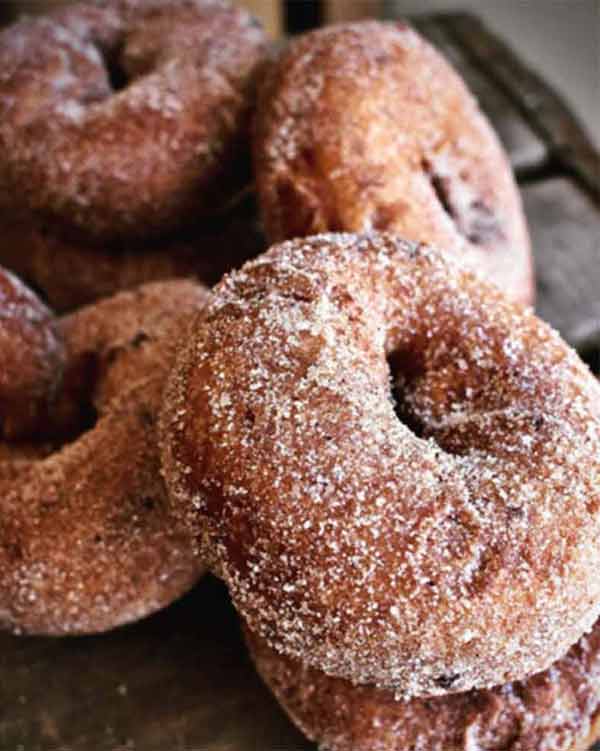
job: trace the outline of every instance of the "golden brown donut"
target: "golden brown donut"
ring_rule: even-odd
[[[312,740],[328,751],[406,751],[418,749],[427,751],[587,751],[600,734],[600,621],[593,630],[548,670],[529,679],[489,690],[483,690],[429,699],[415,699],[409,702],[396,701],[392,693],[335,679],[276,653],[246,629],[245,636],[256,666],[264,681],[272,690],[294,723]]]
[[[78,239],[58,236],[48,228],[21,221],[0,221],[0,264],[12,270],[40,293],[56,311],[68,311],[123,290],[133,288],[145,283],[178,277],[194,277],[209,285],[215,284],[223,274],[266,249],[267,243],[259,226],[253,196],[247,196],[221,218],[203,222],[201,227],[186,229],[169,237],[133,244],[129,242],[97,247]]]
[[[391,689],[404,699],[499,685],[548,668],[595,623],[600,611],[600,528],[600,384],[555,331],[521,306],[510,304],[494,286],[464,270],[451,256],[386,235],[324,235],[283,243],[222,280],[180,354],[168,383],[162,420],[163,467],[174,511],[191,525],[215,572],[226,580],[237,608],[248,624],[272,648],[332,676]]]
[[[239,187],[238,162],[247,134],[255,77],[265,53],[266,39],[258,23],[245,11],[218,0],[110,0],[66,6],[45,17],[24,20],[0,33],[0,214],[51,223],[56,230],[79,230],[83,237],[106,241],[125,236],[143,236],[161,233],[219,209]]]
[[[532,303],[534,293],[530,245],[519,195],[507,160],[495,134],[460,77],[433,47],[405,24],[370,21],[319,29],[292,41],[261,84],[255,124],[254,157],[257,186],[267,233],[272,242],[327,231],[391,231],[416,241],[426,242],[461,257],[517,301]]]
[[[0,625],[16,632],[55,634],[85,633],[102,631],[149,614],[187,591],[205,569],[204,562],[193,553],[189,533],[174,519],[167,506],[165,488],[160,473],[155,421],[175,340],[183,334],[190,317],[206,302],[206,289],[189,281],[171,281],[146,286],[108,299],[54,321],[64,348],[62,379],[51,399],[42,425],[33,427],[29,443],[0,443]],[[13,289],[13,298],[32,297],[15,278],[2,274],[0,278]],[[53,445],[35,443],[43,427],[44,434],[53,431]],[[18,329],[15,335],[25,357],[29,356],[28,342]],[[25,333],[29,325],[27,309],[21,315]]]

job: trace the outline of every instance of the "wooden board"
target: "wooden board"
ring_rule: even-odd
[[[555,168],[573,173],[597,197],[600,193],[600,154],[596,151],[576,118],[555,90],[548,86],[538,74],[523,64],[510,47],[489,31],[479,19],[470,14],[449,14],[438,19],[476,65],[482,69],[499,90],[503,91],[515,104],[521,115],[539,135],[547,146],[549,153],[549,161]]]
[[[291,724],[255,673],[245,650],[232,607],[223,586],[208,576],[194,591],[173,606],[139,623],[102,636],[65,639],[26,638],[0,634],[0,750],[5,751],[318,751]]]
[[[122,628],[104,636],[63,639],[25,638],[0,634],[0,750],[5,751],[308,751],[314,748],[289,723],[249,662],[225,588],[208,576],[191,594],[167,610],[133,626]]]
[[[328,24],[332,23],[351,22],[366,18],[378,17],[381,13],[383,0],[322,0],[324,22]]]
[[[535,254],[538,297],[537,312],[558,329],[566,339],[588,355],[594,349],[600,349],[600,212],[590,197],[568,178],[555,178],[524,186],[522,193],[530,227]]]
[[[252,668],[242,643],[236,619],[223,587],[208,577],[188,597],[154,617],[103,636],[72,639],[19,638],[0,633],[0,751],[316,751],[289,723]],[[597,156],[565,105],[536,75],[524,68],[514,54],[472,16],[458,15],[419,19],[418,25],[464,75],[500,134],[520,180],[536,253],[539,311],[600,370],[600,187]]]

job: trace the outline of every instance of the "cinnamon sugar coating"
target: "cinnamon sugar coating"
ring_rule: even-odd
[[[11,273],[0,273],[0,350],[2,354],[0,372],[0,438],[15,439],[30,431],[47,411],[48,405],[60,380],[64,363],[64,350],[52,313]]]
[[[55,634],[99,632],[142,617],[165,605],[189,589],[206,568],[203,561],[193,552],[189,533],[170,513],[160,469],[156,431],[156,421],[166,375],[172,361],[174,341],[183,335],[191,317],[205,302],[207,294],[203,287],[183,280],[149,285],[100,302],[55,321],[57,333],[64,346],[64,367],[42,424],[34,428],[28,443],[0,442],[0,625],[16,632]],[[49,439],[40,444],[38,439],[42,426]]]
[[[400,697],[431,696],[503,684],[548,668],[595,623],[600,611],[599,547],[600,505],[600,384],[556,332],[521,306],[510,304],[496,288],[461,268],[451,256],[391,235],[325,235],[283,243],[222,280],[197,321],[169,379],[161,425],[164,471],[174,511],[195,530],[199,548],[228,585],[235,605],[254,632],[272,648],[332,676],[391,689]]]
[[[217,0],[101,0],[61,8],[42,18],[26,19],[0,33],[0,213],[78,230],[86,237],[102,239],[158,233],[219,209],[239,187],[237,169],[240,151],[247,142],[255,76],[265,54],[266,38],[258,23],[247,12]]]
[[[258,670],[266,684],[271,688],[292,720],[309,738],[328,751],[406,751],[410,749],[439,751],[586,751],[599,736],[600,706],[600,622],[593,630],[548,670],[529,679],[489,690],[482,690],[431,699],[415,699],[408,702],[396,701],[392,693],[365,686],[354,686],[349,682],[333,678],[276,653],[246,630],[246,640]]]
[[[457,256],[518,301],[531,303],[534,296],[530,245],[519,196],[507,159],[495,134],[460,77],[433,47],[405,24],[370,21],[318,29],[291,42],[260,85],[255,128],[254,156],[257,185],[267,232],[272,242],[329,231],[391,231],[415,241],[427,242]]]

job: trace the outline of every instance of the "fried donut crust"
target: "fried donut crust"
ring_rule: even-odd
[[[111,0],[82,3],[58,9],[46,16],[20,21],[0,34],[0,213],[81,231],[83,237],[105,240],[160,233],[220,209],[239,188],[235,165],[247,141],[255,78],[266,51],[266,39],[258,23],[245,11],[218,0]]]
[[[594,629],[548,670],[526,680],[491,689],[407,702],[397,701],[392,693],[335,679],[276,653],[245,628],[245,638],[258,671],[292,720],[306,736],[328,751],[405,751],[422,748],[428,751],[581,751],[587,751],[600,733],[600,622]]]
[[[53,314],[35,295],[10,273],[0,273],[0,351],[2,355],[2,364],[0,368],[0,439],[12,440],[31,432],[33,426],[39,425],[41,419],[47,412],[48,406],[61,379],[64,360],[64,348],[59,336]]]
[[[404,24],[370,21],[319,29],[292,41],[260,85],[253,149],[257,184],[266,232],[272,242],[329,231],[388,231],[438,247],[463,259],[489,280],[496,282],[512,299],[531,304],[534,292],[530,244],[519,196],[508,162],[496,135],[458,74],[430,44]]]
[[[168,384],[162,422],[163,465],[174,511],[188,521],[250,628],[276,650],[333,676],[390,689],[405,699],[500,685],[546,669],[593,625],[600,611],[598,531],[600,524],[600,385],[559,335],[525,308],[509,303],[498,290],[465,270],[446,254],[387,235],[324,235],[284,243],[223,279],[180,354]]]
[[[46,417],[56,435],[67,436],[51,445],[0,443],[0,625],[17,633],[66,634],[99,632],[136,619],[163,607],[190,588],[205,570],[205,563],[193,552],[189,533],[170,513],[160,469],[155,425],[166,375],[172,361],[174,342],[183,334],[191,316],[206,302],[207,290],[191,282],[175,281],[149,285],[94,304],[56,321],[65,350],[64,376]]]

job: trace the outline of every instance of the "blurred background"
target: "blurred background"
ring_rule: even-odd
[[[259,16],[273,36],[300,31],[327,23],[356,18],[407,15],[419,15],[440,11],[469,10],[482,18],[490,28],[511,45],[523,60],[543,75],[547,82],[556,88],[584,125],[592,141],[600,147],[600,0],[237,0]],[[0,20],[6,22],[23,12],[38,12],[67,0],[0,0]]]
[[[600,146],[600,0],[386,0],[384,5],[406,14],[415,14],[435,11],[468,10],[480,16],[492,30],[509,43],[524,61],[542,74],[546,81],[557,89],[584,124],[591,138]]]

